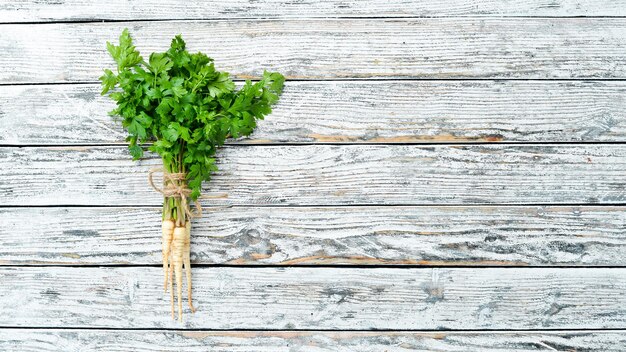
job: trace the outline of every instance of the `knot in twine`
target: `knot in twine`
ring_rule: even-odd
[[[195,208],[195,212],[192,212],[188,203],[187,199],[190,195],[192,191],[187,187],[186,180],[186,173],[170,173],[161,168],[154,168],[149,170],[148,180],[152,188],[166,197],[181,198],[181,206],[189,218],[200,217],[202,216],[202,209],[199,200],[194,200]],[[163,173],[163,181],[164,185],[163,189],[156,187],[153,181],[153,174],[159,172]]]

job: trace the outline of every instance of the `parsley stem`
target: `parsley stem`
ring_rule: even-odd
[[[208,73],[209,72],[205,73],[204,74],[201,79],[199,79],[197,83],[194,86],[191,91],[191,93],[194,93],[198,86],[204,79]]]

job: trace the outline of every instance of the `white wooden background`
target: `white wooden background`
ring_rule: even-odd
[[[626,351],[626,0],[453,0],[291,1],[109,0],[2,0],[0,8],[0,351]],[[166,49],[172,36],[181,32],[192,50],[203,50],[239,80],[258,77],[264,68],[283,72],[288,78],[281,102],[250,139],[230,142],[220,153],[220,171],[204,191],[226,195],[204,203],[206,214],[193,225],[194,298],[199,310],[181,325],[168,318],[169,298],[160,291],[159,197],[146,183],[147,170],[160,161],[151,156],[136,164],[125,150],[123,132],[107,115],[113,104],[99,95],[98,75],[112,63],[105,50],[105,41],[115,40],[124,27],[129,27],[142,53]]]

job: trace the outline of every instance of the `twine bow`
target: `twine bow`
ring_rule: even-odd
[[[192,212],[188,203],[187,199],[190,195],[192,191],[187,187],[186,180],[186,173],[170,173],[161,168],[154,168],[149,170],[148,179],[150,184],[153,189],[160,193],[165,197],[181,198],[181,206],[189,218],[200,217],[202,216],[202,208],[198,200],[194,200],[195,208],[195,212]],[[163,181],[164,185],[163,189],[156,187],[153,181],[153,174],[159,172],[163,173]]]

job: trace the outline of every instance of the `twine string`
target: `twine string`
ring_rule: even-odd
[[[187,187],[186,180],[186,173],[170,173],[161,168],[154,168],[149,170],[148,179],[149,183],[153,189],[160,193],[166,198],[171,197],[181,199],[181,206],[189,218],[200,217],[202,216],[202,208],[197,198],[194,202],[195,206],[195,213],[191,210],[187,199],[190,195],[192,191]],[[154,183],[153,178],[153,173],[163,173],[163,183],[164,185],[162,189],[158,188]]]

